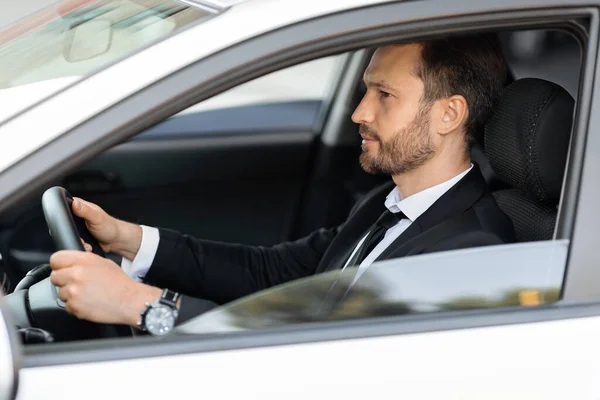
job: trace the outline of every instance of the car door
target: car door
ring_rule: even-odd
[[[190,335],[230,335],[289,327],[300,329],[289,349],[296,346],[310,352],[309,356],[293,356],[295,362],[287,362],[285,374],[278,374],[266,365],[248,380],[258,379],[265,369],[279,378],[273,383],[280,394],[301,375],[299,363],[310,364],[311,356],[323,361],[311,367],[313,378],[295,388],[292,398],[311,396],[326,387],[323,395],[353,398],[375,397],[446,398],[503,398],[515,396],[592,398],[597,394],[596,375],[600,370],[595,361],[599,348],[585,350],[581,344],[561,345],[559,341],[577,337],[588,344],[599,333],[600,319],[593,311],[573,314],[570,321],[553,320],[551,314],[556,313],[565,271],[568,239],[469,249],[379,262],[368,268],[358,279],[353,270],[335,271],[279,286],[204,314],[179,326],[176,333]],[[345,321],[346,332],[314,351],[307,344],[314,344],[310,329],[301,329],[306,323],[331,323],[330,328],[338,328],[331,321]],[[389,335],[388,329],[393,330],[390,318],[399,322],[403,318],[411,320],[411,329],[399,335]],[[462,325],[470,311],[478,325]],[[508,318],[522,317],[506,324],[504,318],[519,308],[523,309]],[[367,342],[363,335],[369,330],[375,335]],[[427,326],[421,316],[434,315]],[[343,379],[345,372],[356,375],[354,379]],[[316,308],[314,299],[323,299]],[[339,387],[328,380],[336,379]],[[218,389],[211,385],[214,395]]]
[[[94,386],[92,396],[103,397],[113,392],[118,383],[122,397],[140,395],[161,397],[194,393],[221,397],[239,395],[260,398],[328,397],[358,398],[404,394],[413,396],[442,394],[474,398],[541,393],[548,397],[564,397],[567,393],[588,395],[598,372],[592,364],[598,354],[589,352],[598,334],[598,293],[594,230],[600,221],[593,204],[600,185],[594,176],[600,166],[597,157],[583,157],[598,144],[597,96],[596,66],[597,12],[568,3],[525,0],[485,3],[470,1],[451,5],[442,1],[389,3],[318,18],[260,38],[268,43],[266,57],[277,50],[291,58],[302,44],[306,52],[316,56],[316,49],[355,49],[360,38],[363,45],[374,45],[394,37],[409,37],[453,29],[464,31],[475,27],[522,26],[524,20],[545,24],[563,20],[584,30],[586,25],[577,25],[577,18],[585,17],[591,30],[585,51],[585,68],[579,93],[579,108],[556,239],[534,248],[529,258],[515,258],[515,267],[526,268],[552,252],[561,251],[561,301],[547,306],[466,311],[457,313],[389,316],[383,319],[360,319],[355,321],[319,323],[227,335],[208,334],[161,341],[151,340],[102,342],[43,346],[26,350],[18,396],[32,398],[50,390],[62,398],[74,397]],[[118,105],[131,111],[126,118],[113,109],[93,119],[95,123],[78,125],[78,142],[69,142],[67,133],[43,148],[63,150],[53,159],[36,154],[11,170],[21,172],[18,183],[7,173],[0,174],[0,190],[24,197],[23,188],[35,178],[49,179],[60,174],[58,170],[49,175],[47,166],[55,166],[93,143],[95,137],[105,138],[134,118],[148,117],[149,105],[162,92],[164,105],[169,95],[161,85]],[[512,246],[493,248],[485,260],[504,260]],[[277,37],[294,37],[290,48],[274,49]],[[439,267],[446,265],[446,254],[437,254],[428,259]],[[458,264],[468,261],[464,250],[454,253]],[[243,53],[222,53],[217,56],[241,59]],[[131,375],[144,377],[148,385],[132,382]],[[115,386],[97,385],[99,376]],[[65,375],[73,379],[71,387],[63,385]],[[1,131],[14,134],[15,124]],[[146,101],[136,109],[135,99]],[[102,84],[91,78],[86,84]],[[553,385],[543,386],[549,376]],[[54,127],[57,136],[65,131]],[[258,46],[252,54],[259,59]],[[482,266],[480,260],[470,267]],[[196,67],[207,68],[201,61]],[[171,386],[161,382],[178,382]],[[225,64],[219,63],[221,73]]]
[[[462,399],[525,397],[558,399],[570,396],[592,400],[597,393],[599,347],[594,345],[600,330],[600,305],[574,306],[558,300],[565,271],[569,240],[559,240],[453,251],[382,262],[373,266],[347,291],[354,278],[354,271],[327,273],[271,289],[200,316],[179,327],[174,335],[163,341],[141,340],[124,355],[125,340],[109,348],[101,343],[66,345],[43,350],[26,349],[25,367],[22,371],[19,399],[43,397],[49,388],[60,399],[76,398],[82,394],[59,382],[66,375],[82,389],[92,387],[101,379],[110,379],[120,396],[129,397],[147,390],[150,397],[187,396],[197,390],[205,397],[234,398],[238,397],[276,399],[280,398],[339,397],[351,399],[401,397],[432,399],[440,397]],[[160,382],[178,381],[177,385],[160,384],[142,388],[130,383],[133,376],[144,376]],[[114,394],[113,387],[103,386],[85,396],[98,399]],[[334,283],[338,284],[335,296],[316,307],[315,300],[326,296]],[[332,310],[320,313],[317,309]]]

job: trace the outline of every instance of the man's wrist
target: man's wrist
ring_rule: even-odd
[[[143,233],[141,226],[136,224],[125,222],[126,221],[117,220],[119,235],[119,239],[112,250],[116,253],[128,259],[133,260],[139,251],[141,245]]]
[[[151,304],[162,296],[163,290],[159,288],[136,282],[135,287],[131,294],[130,299],[125,303],[127,303],[124,307],[124,312],[123,323],[131,326],[135,328],[141,328],[140,323],[142,319],[142,315],[147,308],[147,304]],[[181,297],[179,296],[176,305],[177,309],[180,309],[181,303]]]

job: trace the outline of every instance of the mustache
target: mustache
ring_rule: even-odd
[[[380,138],[377,132],[368,126],[369,125],[360,124],[359,129],[359,134],[362,135],[366,136],[373,139],[381,141],[380,140]]]

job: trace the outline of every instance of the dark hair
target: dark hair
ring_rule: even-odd
[[[422,47],[421,62],[416,71],[417,76],[424,82],[424,95],[423,100],[427,105],[436,100],[458,94],[463,96],[468,103],[469,115],[466,124],[466,138],[469,150],[475,141],[479,141],[485,124],[507,80],[507,67],[499,39],[496,34],[480,34],[465,36],[457,36],[420,42]]]

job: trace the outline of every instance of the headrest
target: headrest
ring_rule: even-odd
[[[515,81],[506,87],[485,129],[484,146],[486,154],[496,177],[513,188],[519,189],[534,200],[546,203],[558,203],[560,195],[570,138],[574,106],[574,101],[568,92],[558,85],[544,80],[532,78],[525,78]]]

